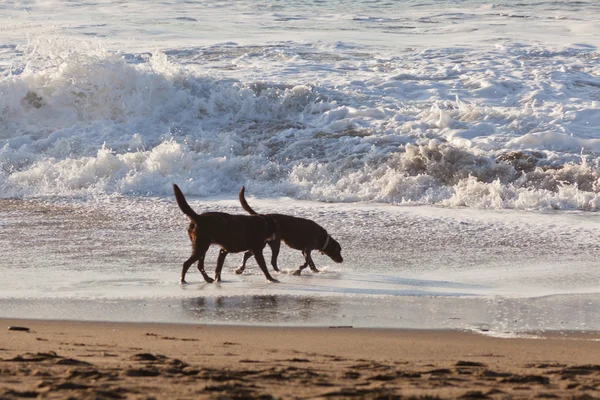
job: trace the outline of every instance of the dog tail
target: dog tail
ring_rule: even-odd
[[[190,207],[185,198],[179,187],[175,184],[173,184],[173,187],[176,200],[179,207],[185,215],[187,215],[189,218],[193,220],[194,218],[198,216],[198,214]]]
[[[252,215],[258,215],[258,213],[251,208],[247,202],[244,195],[245,191],[245,187],[243,186],[240,191],[239,194],[239,200],[243,209]]]

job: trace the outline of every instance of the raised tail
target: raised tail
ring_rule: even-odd
[[[179,187],[175,184],[173,184],[173,187],[176,200],[179,207],[185,215],[186,215],[191,219],[193,219],[199,215],[190,207],[185,198]]]
[[[245,187],[243,186],[240,191],[239,194],[239,200],[243,209],[252,215],[258,215],[258,213],[251,208],[247,202],[244,195],[245,191]]]

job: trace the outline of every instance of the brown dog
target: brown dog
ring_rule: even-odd
[[[301,250],[306,262],[297,269],[292,275],[300,275],[303,269],[308,266],[314,272],[319,272],[314,263],[311,256],[311,251],[318,250],[323,254],[328,256],[337,263],[341,263],[343,261],[340,244],[328,234],[326,230],[312,220],[281,214],[264,214],[264,216],[274,219],[277,226],[276,236],[267,242],[272,251],[271,263],[275,271],[279,271],[277,264],[277,259],[280,249],[280,242],[283,241],[290,247],[294,249]],[[242,206],[246,211],[252,215],[258,215],[248,204],[245,198],[245,189],[243,186],[239,193],[239,199]],[[244,271],[247,260],[252,256],[252,252],[246,252],[243,257],[242,265],[236,270],[236,274],[240,274]]]
[[[185,283],[185,276],[189,267],[198,260],[198,268],[206,282],[211,283],[215,281],[206,274],[204,267],[204,260],[206,252],[211,244],[219,244],[221,248],[218,258],[214,277],[217,282],[221,282],[221,271],[226,257],[229,252],[239,252],[246,251],[255,257],[266,278],[272,282],[278,282],[269,274],[262,252],[266,242],[274,238],[277,227],[274,219],[266,216],[233,215],[221,212],[209,212],[198,214],[190,207],[178,186],[174,184],[173,188],[177,203],[182,212],[189,217],[190,221],[188,232],[192,245],[192,254],[189,259],[184,262],[181,274],[180,283]]]

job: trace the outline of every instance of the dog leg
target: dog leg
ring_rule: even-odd
[[[217,265],[215,271],[215,278],[216,282],[221,282],[221,273],[224,262],[226,257],[228,253],[225,249],[221,249],[218,256]]]
[[[202,275],[204,279],[207,283],[213,283],[214,280],[207,275],[204,268],[204,262],[206,253],[210,245],[210,243],[206,244],[197,245],[196,251],[199,253],[197,268]]]
[[[294,271],[292,275],[296,276],[300,276],[303,269],[304,269],[308,266],[308,262],[305,262],[304,264],[299,267],[296,271]]]
[[[262,252],[262,250],[258,251],[254,251],[254,256],[259,266],[267,279],[271,282],[279,282],[279,281],[273,278],[270,274],[267,268]]]
[[[186,284],[185,277],[186,274],[191,265],[198,260],[198,255],[195,251],[190,257],[189,259],[184,262],[179,282],[181,284]]]
[[[280,271],[277,264],[277,260],[281,245],[280,239],[275,241],[271,241],[267,243],[270,247],[272,252],[271,260],[271,264],[274,270],[274,271],[278,272]]]
[[[316,273],[320,272],[316,267],[313,261],[310,250],[308,250],[306,260],[307,258],[308,265],[312,271]]]
[[[304,250],[303,249],[302,253],[305,258],[305,263],[299,267],[299,269],[294,272],[293,275],[298,276],[300,276],[303,269],[304,269],[308,266],[309,266],[310,251]]]
[[[292,275],[296,276],[300,276],[303,269],[307,267],[308,263],[305,263],[299,267],[296,271],[294,271]]]
[[[243,256],[242,264],[239,268],[235,270],[235,273],[238,274],[238,275],[243,273],[245,269],[248,259],[252,257],[252,252],[248,251],[249,252],[245,252]]]
[[[204,256],[202,256],[202,257],[198,262],[197,268],[202,275],[204,279],[207,283],[213,283],[214,281],[213,279],[209,277],[204,268]]]

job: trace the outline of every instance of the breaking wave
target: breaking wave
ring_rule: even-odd
[[[352,62],[364,71],[362,78],[346,77],[334,82],[309,82],[290,77],[274,81],[250,81],[217,73],[189,61],[198,55],[191,52],[128,54],[109,52],[99,44],[44,37],[19,50],[19,62],[0,77],[0,197],[131,195],[171,195],[171,183],[176,182],[189,194],[203,196],[234,193],[245,184],[253,194],[334,202],[371,201],[398,204],[431,204],[449,207],[597,210],[600,205],[599,187],[600,171],[600,137],[590,125],[600,121],[600,113],[594,107],[597,57],[576,49],[553,53],[507,47],[502,54],[483,55],[480,65],[452,62],[456,52],[442,49],[435,53],[419,54],[376,61],[367,54]],[[588,69],[585,73],[566,64],[563,72],[551,73],[540,58],[572,59],[574,52]],[[281,46],[293,64],[294,52],[307,51],[291,42]],[[312,57],[322,63],[341,62],[332,57]],[[270,66],[263,53],[253,49],[254,57]],[[245,54],[243,46],[228,46],[232,52]],[[526,65],[518,67],[516,61],[529,57]],[[315,53],[332,51],[316,46]],[[365,69],[365,65],[375,63],[377,68]]]

